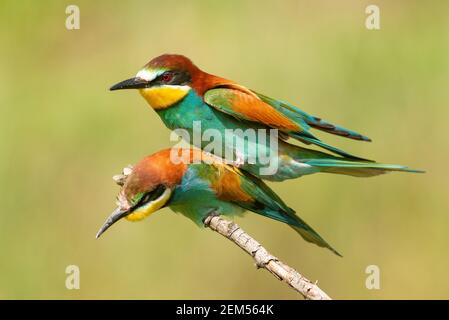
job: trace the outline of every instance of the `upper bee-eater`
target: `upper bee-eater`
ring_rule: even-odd
[[[169,129],[185,129],[189,134],[191,144],[203,149],[211,145],[208,139],[197,141],[191,139],[199,129],[201,134],[207,130],[217,130],[224,138],[221,148],[213,148],[210,152],[223,158],[230,152],[237,166],[253,174],[268,180],[279,181],[319,172],[337,173],[361,177],[373,176],[390,171],[402,171],[417,172],[401,165],[382,164],[354,156],[323,142],[311,133],[312,128],[355,140],[370,141],[368,137],[313,116],[288,103],[268,97],[234,82],[202,71],[183,55],[164,54],[152,60],[141,69],[135,77],[121,82],[113,86],[110,90],[129,89],[138,89],[140,93],[158,114]],[[300,147],[286,142],[290,137],[307,144],[314,144],[339,156]],[[254,141],[249,141],[250,134],[246,134],[248,129],[262,130],[267,129],[278,129],[274,134],[271,130],[266,136],[252,136]],[[260,170],[268,164],[273,165],[277,170],[267,171]]]
[[[164,207],[169,207],[174,211],[182,214],[197,224],[201,226],[208,215],[220,215],[229,216],[240,215],[247,210],[287,224],[300,234],[305,240],[327,248],[340,255],[307,224],[295,214],[294,210],[290,208],[261,180],[224,162],[219,158],[195,149],[177,149],[173,148],[160,151],[143,159],[134,166],[131,173],[126,179],[117,197],[117,208],[108,218],[97,234],[97,238],[113,224],[122,218],[132,221],[139,221]]]

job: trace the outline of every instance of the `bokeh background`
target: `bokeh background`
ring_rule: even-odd
[[[0,2],[0,270],[0,298],[100,299],[233,298],[300,299],[298,295],[263,270],[256,271],[250,258],[228,241],[208,230],[201,230],[185,218],[166,209],[140,223],[120,222],[97,241],[93,236],[113,207],[118,188],[110,178],[124,166],[169,145],[169,132],[137,92],[108,92],[109,85],[134,75],[149,59],[163,53],[183,53],[202,68],[272,96],[293,102],[308,112],[369,135],[374,143],[355,142],[319,133],[328,142],[354,153],[383,162],[398,163],[428,171],[422,175],[396,173],[368,179],[323,174],[271,185],[300,215],[345,256],[340,258],[301,239],[285,225],[251,214],[236,221],[277,256],[319,284],[331,296],[338,299],[449,298],[449,196],[448,192],[449,42],[448,2],[438,1],[202,1],[4,1]],[[372,31],[365,29],[365,6],[375,3],[381,8],[381,30]],[[65,289],[65,267],[78,264],[81,271],[81,290]],[[70,4],[78,5],[81,12],[81,30],[67,30],[65,8]],[[365,288],[367,265],[378,265],[381,273],[380,291]]]

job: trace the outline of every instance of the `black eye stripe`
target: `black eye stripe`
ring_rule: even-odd
[[[152,81],[151,82],[150,86],[154,86],[167,84],[172,85],[184,85],[190,82],[191,78],[188,72],[184,71],[178,71],[167,71],[158,76],[157,78]],[[172,78],[169,82],[164,81],[164,77],[168,72],[172,77]]]
[[[153,191],[149,192],[143,196],[136,206],[137,207],[138,207],[147,203],[151,201],[155,200],[161,196],[164,192],[166,188],[162,185],[158,185]]]
[[[152,201],[158,198],[162,195],[165,190],[165,187],[161,185],[158,185],[153,191],[149,193],[149,196],[148,201]]]

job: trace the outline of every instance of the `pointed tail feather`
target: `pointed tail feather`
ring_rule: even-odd
[[[294,210],[289,208],[290,210],[286,212],[289,217],[296,222],[289,224],[296,232],[300,234],[303,239],[307,241],[315,244],[321,247],[327,248],[337,255],[341,257],[343,256],[338,252],[331,246],[311,227],[303,220],[295,214]]]
[[[301,227],[290,225],[302,238],[308,242],[313,243],[319,246],[320,247],[326,248],[330,250],[335,254],[341,257],[343,256],[331,246],[312,229],[306,225],[308,228]]]
[[[295,121],[299,122],[302,126],[307,125],[322,131],[352,139],[356,140],[367,141],[371,141],[371,139],[363,135],[356,132],[325,121],[318,117],[312,116],[289,103],[271,98],[262,94],[255,92],[258,97],[262,99],[266,103],[272,106],[277,110]]]
[[[372,140],[368,137],[351,130],[333,124],[325,121],[318,117],[313,116],[306,120],[306,121],[310,126],[319,130],[327,132],[333,134],[356,140],[366,141],[371,142]]]
[[[402,165],[387,164],[368,162],[363,162],[343,160],[333,159],[313,159],[305,161],[306,164],[316,167],[319,167],[322,172],[341,174],[349,175],[357,177],[369,177],[378,175],[393,171],[398,171],[414,173],[425,173],[421,170],[412,169]]]
[[[304,221],[296,215],[294,210],[286,205],[280,197],[261,180],[250,174],[241,170],[240,183],[241,190],[250,195],[252,201],[234,201],[234,203],[243,208],[264,216],[287,224],[300,234],[306,241],[313,243],[321,247],[328,248],[337,255],[342,256],[334,249],[315,231]]]
[[[316,138],[312,138],[298,134],[292,134],[292,136],[307,144],[313,144],[346,158],[356,160],[362,161],[373,162],[373,161],[352,155],[342,150],[335,147],[329,145],[321,141]]]
[[[338,256],[342,257],[342,255],[337,251],[329,244],[311,227],[303,220],[294,213],[296,212],[292,209],[287,207],[287,210],[259,210],[257,213],[270,218],[276,220],[283,222],[287,224],[297,232],[302,238],[308,242],[318,245],[320,247],[326,248],[330,250]]]

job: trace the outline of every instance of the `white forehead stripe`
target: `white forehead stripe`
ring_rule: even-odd
[[[164,70],[155,70],[141,69],[136,75],[137,78],[139,78],[143,79],[147,81],[152,81],[164,72]]]

